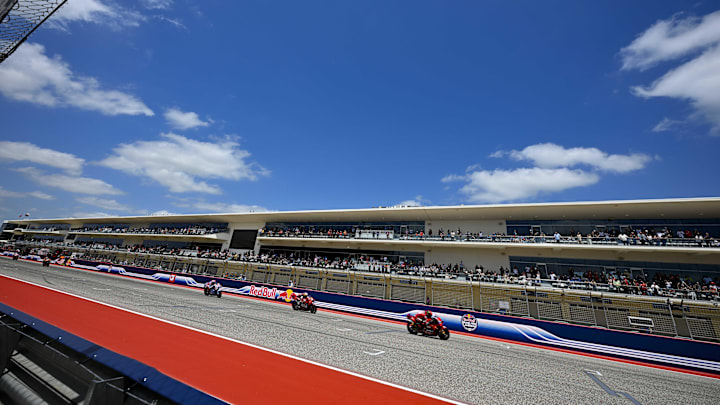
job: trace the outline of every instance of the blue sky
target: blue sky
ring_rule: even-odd
[[[346,1],[231,1],[147,0],[141,1],[71,0],[0,67],[0,188],[0,216],[11,219],[26,211],[34,218],[77,216],[347,208],[410,204],[432,205],[718,196],[717,160],[720,144],[720,8],[713,2],[639,1],[632,2]]]

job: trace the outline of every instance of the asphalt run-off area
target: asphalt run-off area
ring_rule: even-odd
[[[54,266],[45,269],[38,263],[20,261],[0,260],[0,274],[91,299],[176,323],[431,394],[465,403],[622,404],[634,403],[647,404],[715,404],[720,396],[720,379],[713,378],[468,336],[454,334],[446,341],[408,334],[403,324],[320,310],[315,314],[293,311],[288,304],[225,294],[222,298],[206,297],[201,290],[77,269]],[[293,370],[277,370],[277,386],[282,386],[285,379],[293,378]],[[191,349],[186,355],[201,355],[213,347]],[[238,381],[237,389],[242,390],[242,381]],[[328,385],[327,390],[342,389]]]

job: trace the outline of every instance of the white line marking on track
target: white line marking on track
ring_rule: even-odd
[[[93,290],[102,291],[111,291],[111,289],[109,288],[92,288]]]
[[[363,353],[367,354],[371,356],[376,356],[385,353],[385,351],[383,351],[375,349],[374,351],[376,351],[373,353],[364,351]]]
[[[348,328],[336,328],[336,330],[341,331],[352,331],[352,329]]]

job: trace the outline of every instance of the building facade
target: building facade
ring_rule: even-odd
[[[246,254],[340,263],[346,268],[380,271],[426,269],[463,276],[479,271],[539,274],[542,279],[579,275],[608,274],[652,279],[659,275],[673,274],[685,279],[707,283],[720,277],[720,198],[678,199],[432,207],[398,207],[366,209],[155,216],[8,220],[3,224],[2,239],[10,241],[44,241],[66,244],[153,248],[177,251],[224,251],[230,254]]]

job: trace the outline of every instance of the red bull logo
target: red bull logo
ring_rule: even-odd
[[[277,299],[282,299],[288,302],[292,301],[294,297],[294,294],[292,289],[286,289],[288,290],[282,292],[277,295]]]
[[[267,298],[275,299],[278,291],[277,288],[269,288],[264,286],[262,287],[257,287],[251,284],[249,294],[251,295],[260,297]]]

